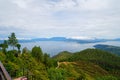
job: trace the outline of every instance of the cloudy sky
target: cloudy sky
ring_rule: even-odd
[[[0,0],[0,38],[4,38],[8,36],[11,32],[15,32],[18,38],[28,38],[47,37],[52,37],[56,36],[71,37],[90,38],[120,38],[120,0]]]

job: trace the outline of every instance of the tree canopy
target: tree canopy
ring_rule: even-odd
[[[36,58],[37,61],[42,62],[43,60],[43,53],[40,47],[35,46],[35,47],[32,48],[32,56]]]
[[[15,33],[11,33],[11,34],[8,38],[8,43],[12,48],[13,46],[13,51],[15,46],[16,48],[17,42],[18,44],[18,41],[16,37]]]

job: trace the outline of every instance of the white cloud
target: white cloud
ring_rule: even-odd
[[[92,40],[93,39],[94,41],[95,38],[83,36],[75,36],[71,37],[68,37],[68,39],[72,39],[83,40]]]
[[[26,1],[28,0],[14,0],[13,3],[15,3],[18,7],[23,8],[27,8],[28,6],[27,2]]]
[[[0,27],[4,26],[6,27],[1,30],[0,29],[0,34],[6,33],[6,35],[11,32],[14,31],[17,32],[18,35],[22,37],[40,37],[59,36],[69,36],[67,37],[75,36],[98,37],[109,38],[113,38],[120,37],[119,33],[120,25],[119,20],[120,22],[120,4],[119,6],[120,1],[116,0],[0,0]],[[6,29],[9,29],[7,32]]]
[[[77,0],[79,4],[80,7],[84,10],[99,10],[108,8],[109,1],[105,0]]]

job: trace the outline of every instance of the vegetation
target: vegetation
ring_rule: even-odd
[[[120,47],[109,45],[105,45],[100,44],[93,46],[97,49],[99,49],[104,50],[109,52],[120,56]]]
[[[112,54],[108,52],[97,49],[87,49],[79,52],[73,53],[69,53],[71,52],[64,51],[53,57],[50,57],[47,53],[43,53],[41,48],[39,46],[35,46],[31,49],[33,50],[29,50],[25,47],[21,52],[21,46],[18,42],[17,37],[16,39],[15,33],[12,33],[10,37],[0,45],[1,50],[0,53],[0,60],[4,65],[11,77],[14,78],[18,77],[25,76],[30,80],[120,80],[120,57],[116,55]],[[14,48],[11,50],[7,50],[8,46],[10,46]],[[18,48],[15,48],[13,47],[17,47]]]
[[[6,48],[8,48],[8,44],[6,40],[4,40],[3,44],[0,44],[0,48],[1,47],[3,52],[6,53]]]
[[[18,42],[18,40],[16,38],[15,33],[11,33],[11,34],[8,38],[8,44],[13,47],[13,51],[14,50],[14,46],[15,48]]]
[[[120,57],[113,54],[111,54],[107,52],[96,49],[86,49],[88,50],[84,50],[80,52],[75,53],[71,58],[69,58],[70,61],[74,61],[77,60],[75,61],[82,60],[83,60],[91,62],[96,64],[99,65],[106,70],[117,74],[120,75],[119,71],[120,69]]]
[[[39,62],[43,62],[43,53],[40,47],[35,46],[35,48],[34,46],[31,53],[34,58]]]
[[[119,78],[120,74],[120,57],[115,55],[108,52],[97,49],[87,49],[85,50],[71,54],[71,58],[69,55],[67,59],[66,57],[66,61],[65,59],[61,60],[60,56],[55,56],[53,57],[60,61],[65,61],[63,62],[67,61],[72,62],[76,62],[85,61],[87,63],[92,63],[99,66],[106,71],[111,75],[115,76],[115,77]],[[62,55],[61,56],[61,57],[65,55],[64,54]],[[88,66],[90,65],[85,65]]]
[[[58,61],[65,61],[72,56],[72,53],[71,53],[67,51],[64,51],[57,54],[58,55],[53,56],[53,60],[54,59]]]

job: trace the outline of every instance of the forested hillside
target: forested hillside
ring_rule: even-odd
[[[99,49],[107,51],[120,56],[120,47],[116,46],[108,45],[99,44],[94,46],[96,49]]]
[[[8,38],[8,40],[6,40],[2,43],[0,45],[0,60],[4,65],[6,69],[10,75],[13,79],[16,78],[24,76],[28,78],[30,80],[120,80],[120,57],[116,55],[112,54],[108,52],[97,49],[88,49],[78,52],[73,53],[66,51],[64,51],[52,57],[50,57],[47,53],[43,53],[41,48],[39,46],[35,46],[31,49],[33,50],[28,50],[26,47],[21,50],[21,46],[15,35],[15,33],[12,33]],[[8,47],[12,47],[12,49],[11,50],[7,50]]]
[[[120,57],[105,51],[100,50],[96,49],[87,49],[85,50],[71,54],[72,53],[68,53],[72,55],[71,56],[69,55],[65,55],[62,53],[61,54],[60,53],[57,55],[52,58],[54,58],[58,60],[58,61],[71,62],[76,62],[82,64],[81,61],[85,61],[83,62],[86,63],[86,67],[88,67],[90,65],[87,63],[93,63],[93,65],[96,65],[100,67],[104,70],[108,72],[110,76],[111,75],[116,76],[118,79],[120,75]],[[62,60],[59,55],[68,57],[69,58],[66,58]],[[89,68],[86,70],[90,71],[88,69],[92,70],[93,72],[95,71]],[[85,68],[84,64],[82,65],[80,66],[84,66]],[[100,70],[101,72],[103,71],[101,70]],[[62,54],[64,55],[60,55]]]

